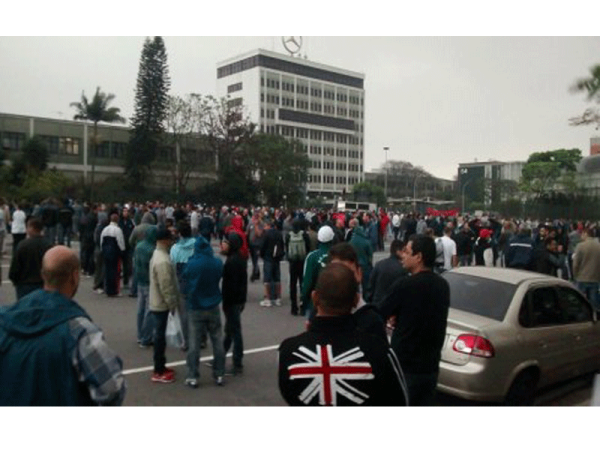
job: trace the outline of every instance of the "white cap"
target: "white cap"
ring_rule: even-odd
[[[330,226],[325,225],[320,228],[318,232],[318,241],[324,243],[326,243],[332,241],[334,237],[334,233]]]

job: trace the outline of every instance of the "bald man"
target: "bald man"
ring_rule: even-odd
[[[66,246],[56,246],[46,252],[42,261],[43,288],[26,295],[10,307],[0,309],[0,406],[60,406],[119,405],[123,402],[126,387],[122,371],[122,361],[106,344],[101,330],[93,323],[88,315],[73,299],[78,289],[80,265],[76,254]]]

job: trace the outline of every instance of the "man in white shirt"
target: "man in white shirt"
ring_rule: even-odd
[[[441,248],[443,255],[443,262],[438,258],[436,258],[436,265],[440,273],[447,270],[450,270],[458,265],[458,260],[456,242],[450,237],[452,233],[452,227],[446,226],[444,229],[444,235],[440,238],[436,239],[436,248]],[[439,249],[438,251],[438,257],[439,255]],[[442,263],[440,268],[440,262]]]
[[[104,258],[105,268],[105,291],[108,296],[120,296],[120,277],[119,275],[122,255],[126,248],[125,241],[122,229],[118,226],[119,214],[113,214],[109,217],[111,221],[109,225],[105,227],[101,234],[100,243],[101,250]]]
[[[17,203],[16,208],[13,214],[11,227],[11,231],[13,239],[13,258],[15,254],[17,247],[20,242],[26,238],[26,216],[24,212]]]

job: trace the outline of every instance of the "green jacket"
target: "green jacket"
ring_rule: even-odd
[[[306,311],[312,310],[313,306],[312,303],[311,294],[315,287],[320,271],[326,266],[329,249],[330,249],[333,243],[332,242],[324,243],[319,242],[318,248],[307,255],[304,266],[302,290],[301,295],[301,303]]]
[[[370,241],[367,237],[363,228],[358,226],[354,229],[350,243],[357,253],[358,258],[358,262],[361,267],[371,267],[373,258],[373,249]]]
[[[150,261],[156,247],[157,226],[149,225],[145,233],[145,238],[135,246],[133,261],[136,278],[138,284],[147,287],[150,285]]]

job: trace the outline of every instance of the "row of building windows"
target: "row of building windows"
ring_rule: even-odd
[[[334,184],[334,180],[337,185],[346,185],[346,184],[351,186],[359,182],[357,177],[348,177],[338,176],[336,177],[328,175],[314,175],[308,174],[308,183],[315,183]]]
[[[286,126],[279,126],[279,130],[282,135],[291,137],[295,137],[299,139],[309,139],[317,141],[336,142],[341,144],[362,145],[363,139],[358,137],[330,132],[324,132],[317,130],[310,130],[303,128],[296,128],[294,133],[294,127]],[[266,117],[270,119],[275,119],[275,110],[266,109]],[[261,117],[265,118],[265,110],[261,108]],[[345,149],[343,155],[338,154],[338,156],[345,156]],[[333,155],[333,150],[331,154]]]
[[[235,98],[227,102],[229,108],[234,108],[242,106],[243,102],[243,100],[240,96],[240,98]]]
[[[333,115],[337,113],[338,116],[347,116],[349,111],[350,117],[357,118],[362,118],[364,117],[363,113],[356,110],[349,110],[345,108],[336,108],[331,105],[323,105],[320,103],[310,102],[310,111],[313,112],[329,114]],[[294,99],[286,97],[281,97],[281,105],[292,108],[296,105],[298,109],[308,110],[309,102],[302,100],[298,100],[295,103]],[[266,97],[266,103],[280,105],[280,100],[279,96],[269,94],[265,95],[261,93],[261,102],[264,102]],[[241,98],[240,103],[241,105]]]
[[[335,163],[331,161],[312,160],[311,163],[312,168],[316,169],[320,169],[322,168],[326,170],[330,170],[345,171],[350,167],[359,167],[356,165],[351,165],[341,162]]]
[[[319,88],[309,88],[305,85],[299,84],[296,89],[294,83],[283,81],[281,83],[281,90],[288,92],[296,92],[302,95],[308,95],[310,91],[310,96],[332,100],[336,100],[343,103],[349,102],[356,105],[363,104],[362,98],[352,95],[348,96],[347,94],[339,93],[336,95],[334,91],[327,90],[323,90]],[[271,78],[267,78],[266,83],[267,88],[279,89],[280,85],[279,81]],[[261,86],[265,87],[265,81],[264,77],[261,77]]]
[[[83,147],[82,139],[73,137],[64,136],[60,136],[38,135],[46,145],[50,155],[77,155],[81,154]],[[99,158],[124,159],[126,155],[127,142],[102,141],[96,148],[92,145],[91,150],[95,156]],[[3,147],[8,150],[21,150],[26,140],[25,133],[4,132],[2,137]]]

